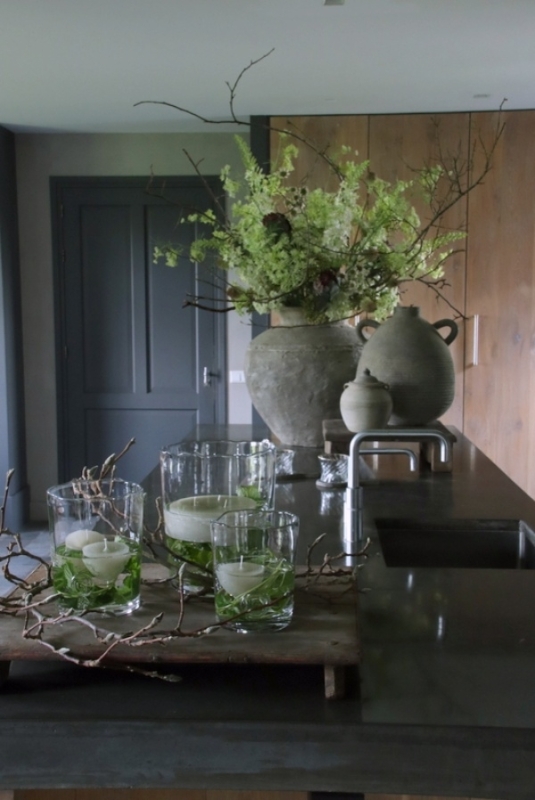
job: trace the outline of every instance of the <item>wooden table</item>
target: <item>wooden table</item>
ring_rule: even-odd
[[[179,591],[170,583],[145,583],[142,587],[142,607],[132,616],[109,617],[94,612],[83,616],[100,630],[100,639],[110,632],[127,637],[133,631],[145,629],[159,614],[164,616],[150,632],[160,638],[170,631],[170,638],[165,644],[148,642],[142,646],[118,644],[101,663],[103,667],[142,667],[148,670],[172,668],[186,664],[251,664],[316,666],[323,669],[326,699],[339,699],[345,695],[346,669],[357,669],[360,649],[358,641],[356,584],[350,572],[344,577],[321,576],[316,569],[311,575],[303,567],[297,569],[294,615],[290,627],[278,633],[255,633],[244,636],[222,627],[211,630],[216,622],[212,598],[187,598],[178,634],[176,629],[180,613]],[[0,616],[0,682],[7,681],[10,661],[57,661],[60,657],[40,641],[23,637],[24,615],[23,611],[17,616]],[[96,640],[93,631],[74,620],[67,619],[63,624],[48,628],[42,638],[56,650],[67,649],[68,655],[85,660],[98,659],[109,645]],[[147,564],[153,582],[169,571]],[[53,601],[45,612],[53,616],[59,613]],[[34,580],[43,579],[44,567],[34,574]]]

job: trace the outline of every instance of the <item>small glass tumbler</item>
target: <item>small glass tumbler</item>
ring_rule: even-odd
[[[211,523],[214,565],[214,585],[215,607],[218,620],[233,630],[242,633],[280,630],[288,626],[293,616],[295,573],[294,561],[300,521],[297,516],[288,512],[268,511],[264,512],[230,511]]]
[[[52,579],[54,591],[58,594],[58,604],[62,610],[84,611],[88,610],[117,614],[128,614],[140,607],[141,550],[143,527],[144,491],[140,485],[117,479],[95,481],[77,480],[47,490],[47,500],[51,538]]]
[[[270,509],[274,505],[276,446],[268,440],[254,442],[212,441],[192,441],[173,444],[163,449],[160,455],[165,541],[170,563],[180,570],[178,584],[186,594],[213,594],[213,570],[210,522],[228,511]]]
[[[293,477],[295,451],[291,449],[278,448],[276,455],[276,478],[278,482],[287,480]]]
[[[348,476],[348,456],[344,454],[326,454],[318,456],[321,472],[320,477],[316,483],[319,488],[324,488],[329,489],[346,487]]]

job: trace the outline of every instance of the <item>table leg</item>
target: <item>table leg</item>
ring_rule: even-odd
[[[346,686],[346,668],[342,666],[324,665],[324,679],[325,695],[326,699],[339,699],[345,696]]]
[[[308,800],[365,800],[365,795],[361,793],[325,792],[313,792],[315,791],[309,793]]]
[[[10,665],[11,661],[0,661],[0,687],[7,681],[9,673]],[[0,800],[5,800],[1,796],[0,792]]]

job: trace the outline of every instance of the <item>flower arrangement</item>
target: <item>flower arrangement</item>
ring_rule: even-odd
[[[220,172],[223,185],[231,204],[231,214],[219,217],[212,211],[190,214],[181,221],[205,223],[212,232],[192,242],[188,255],[193,262],[204,262],[212,252],[218,256],[219,267],[228,271],[226,308],[215,306],[209,310],[265,313],[286,306],[301,308],[308,323],[324,323],[371,311],[379,322],[390,314],[398,302],[401,284],[415,280],[428,285],[440,298],[445,284],[443,264],[453,253],[452,243],[466,237],[466,232],[446,229],[443,215],[484,180],[491,167],[492,158],[505,126],[499,120],[492,141],[488,144],[476,133],[469,155],[445,154],[437,135],[438,163],[415,171],[412,181],[385,182],[370,172],[369,162],[353,160],[357,153],[344,146],[336,157],[330,154],[328,146],[320,148],[292,127],[283,130],[267,124],[266,128],[307,147],[328,164],[339,183],[334,191],[302,185],[292,186],[288,180],[299,151],[295,143],[286,144],[276,166],[266,175],[241,137],[236,137],[245,168],[241,182],[231,177],[228,165]],[[243,68],[233,83],[228,83],[230,119],[225,121],[251,128],[252,124],[237,117],[234,104],[240,82],[247,72],[272,54],[273,48]],[[181,254],[172,244],[154,248],[154,261],[164,260],[168,266],[177,266]],[[170,102],[149,100],[135,103],[165,105],[210,124],[224,123]],[[411,201],[419,194],[428,210],[428,219],[422,221]],[[205,308],[198,297],[184,303]],[[185,152],[198,175],[198,164]],[[474,168],[477,150],[479,169]]]
[[[192,213],[182,218],[182,222],[200,221],[207,227],[208,233],[193,241],[187,254],[192,261],[204,262],[211,253],[217,254],[219,266],[230,273],[226,292],[229,310],[234,307],[238,313],[267,312],[286,306],[300,307],[310,323],[323,323],[353,316],[360,312],[373,312],[376,319],[383,319],[390,314],[398,301],[400,286],[407,281],[419,280],[436,287],[443,275],[443,264],[452,252],[451,244],[467,235],[461,231],[447,231],[434,227],[442,214],[442,203],[437,201],[439,183],[447,173],[443,165],[420,170],[412,180],[390,183],[370,173],[368,161],[356,161],[350,148],[343,148],[338,157],[328,157],[329,164],[336,174],[338,186],[333,192],[322,188],[311,189],[305,184],[293,186],[288,182],[299,149],[293,142],[283,146],[278,164],[268,175],[263,172],[242,137],[235,137],[245,166],[243,180],[234,180],[227,165],[221,172],[222,183],[231,204],[231,212],[225,221],[212,211]],[[176,266],[182,253],[170,244],[154,248],[154,260],[164,259],[167,265]],[[432,210],[430,221],[423,225],[411,199],[419,193]]]

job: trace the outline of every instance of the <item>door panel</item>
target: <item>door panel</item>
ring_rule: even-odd
[[[170,391],[180,393],[184,403],[192,402],[188,394],[194,386],[197,364],[197,355],[194,349],[176,346],[176,342],[195,341],[197,316],[193,313],[177,313],[176,292],[176,275],[177,269],[171,269],[162,264],[150,266],[147,272],[148,296],[148,317],[149,347],[148,392]],[[175,208],[149,208],[147,218],[148,242],[168,241],[168,234],[175,226],[177,213]],[[194,293],[197,280],[194,270],[187,270],[182,276],[180,291],[183,299]],[[186,246],[190,244],[192,231],[188,227],[182,238],[182,243]]]
[[[225,422],[225,316],[182,305],[188,295],[216,293],[210,267],[193,265],[184,255],[175,269],[152,263],[153,246],[170,243],[186,249],[198,232],[196,222],[176,226],[181,207],[205,209],[213,206],[210,195],[199,178],[168,179],[165,200],[147,193],[145,179],[118,179],[57,179],[55,188],[59,214],[56,238],[62,251],[58,273],[58,356],[61,367],[59,420],[61,481],[80,474],[83,467],[101,463],[110,453],[120,451],[132,436],[137,444],[121,463],[119,474],[126,479],[140,481],[155,466],[161,446],[182,439],[194,425]],[[207,387],[203,383],[203,375],[205,368],[214,376]],[[221,190],[217,179],[210,179],[216,193]]]
[[[131,299],[133,295],[132,251],[129,233],[134,222],[127,207],[111,207],[81,206],[80,211],[81,259],[81,339],[83,344],[84,390],[88,393],[113,392],[133,392],[132,313]],[[76,325],[78,319],[73,319],[71,324]]]

